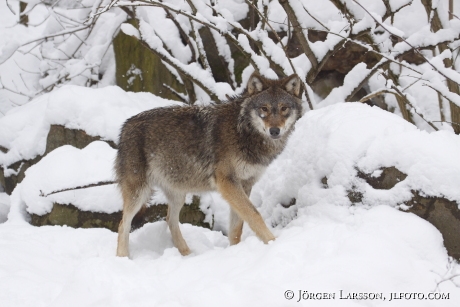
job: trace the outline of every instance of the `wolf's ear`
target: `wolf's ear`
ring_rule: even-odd
[[[248,81],[247,88],[249,95],[253,95],[262,91],[266,86],[264,82],[262,77],[256,73],[253,73],[250,77]]]
[[[300,78],[297,74],[294,74],[286,78],[286,80],[284,83],[284,89],[289,93],[297,97],[299,97],[301,93],[302,82]]]

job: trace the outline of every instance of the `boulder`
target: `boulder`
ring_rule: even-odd
[[[82,149],[92,142],[98,140],[102,139],[98,136],[93,136],[89,135],[83,130],[67,128],[61,125],[51,125],[47,138],[45,153],[30,160],[24,160],[18,161],[7,167],[16,171],[9,176],[4,176],[4,169],[0,166],[0,185],[4,187],[5,192],[10,195],[18,183],[20,183],[24,178],[26,170],[31,166],[37,163],[46,155],[53,150],[64,145],[71,145],[77,148]],[[116,148],[116,144],[111,141],[106,141],[112,148]],[[3,152],[7,152],[7,148],[0,148]]]
[[[401,211],[413,213],[434,225],[441,233],[443,237],[445,246],[449,255],[460,261],[460,210],[459,204],[442,196],[436,197],[425,196],[422,191],[412,191],[413,195],[411,199],[399,207]],[[383,189],[388,190],[392,188],[399,182],[404,180],[407,176],[395,167],[386,167],[381,169],[381,173],[379,177],[374,177],[369,174],[366,174],[358,170],[358,177],[363,179],[375,189]],[[363,196],[360,191],[351,190],[347,193],[349,198],[352,203],[360,202]]]
[[[51,212],[41,215],[31,214],[30,223],[35,226],[58,225],[62,226],[64,225],[75,228],[106,228],[117,233],[119,223],[121,219],[122,215],[121,211],[109,214],[107,213],[84,211],[71,204],[63,205],[65,204],[54,203]],[[180,213],[180,222],[208,228],[213,227],[208,222],[204,222],[205,218],[205,214],[200,209],[200,197],[194,196],[191,204],[185,204]],[[156,204],[142,209],[135,217],[132,224],[132,230],[138,229],[147,223],[156,221],[165,220],[167,213],[167,204]]]

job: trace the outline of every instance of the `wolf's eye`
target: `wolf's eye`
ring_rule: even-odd
[[[261,109],[263,110],[261,111],[268,112],[268,108],[266,107],[262,107]]]
[[[287,110],[288,108],[284,106],[282,108],[281,106],[281,111],[283,111],[283,112]]]

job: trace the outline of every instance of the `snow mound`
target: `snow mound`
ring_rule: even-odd
[[[54,203],[63,204],[71,204],[82,211],[100,212],[109,214],[122,210],[122,198],[115,182],[114,164],[117,151],[102,141],[94,141],[84,148],[79,149],[69,145],[62,146],[50,152],[37,163],[26,170],[24,179],[15,189],[12,194],[12,209],[7,218],[12,221],[28,221],[28,214],[44,215],[51,212]],[[212,224],[213,218],[213,213],[223,200],[215,195],[205,195],[200,202],[200,206],[206,215],[206,221]],[[163,204],[167,203],[167,199],[161,190],[155,190],[148,205]],[[186,198],[186,204],[191,204],[193,195],[189,193]],[[0,222],[2,221],[0,208]]]
[[[170,233],[165,222],[150,223],[130,235],[131,259],[115,258],[117,234],[104,229],[75,229],[57,226],[34,227],[25,222],[25,211],[44,212],[50,203],[40,198],[39,193],[80,184],[86,180],[107,180],[113,178],[111,167],[116,152],[102,141],[94,142],[81,150],[66,146],[56,149],[27,170],[26,177],[16,188],[11,197],[11,208],[8,221],[0,225],[0,286],[0,300],[3,306],[199,306],[376,306],[458,306],[460,299],[459,276],[460,266],[448,258],[440,232],[428,222],[412,214],[401,212],[393,207],[409,196],[410,189],[421,189],[429,195],[441,195],[457,201],[460,197],[454,187],[460,173],[460,163],[454,158],[460,155],[460,138],[448,132],[425,133],[391,113],[359,104],[339,104],[305,114],[299,121],[286,149],[270,167],[254,189],[251,197],[266,219],[277,239],[265,246],[245,224],[241,244],[229,247],[227,238],[220,232],[185,224],[181,225],[182,232],[193,253],[183,258],[173,246]],[[370,174],[380,167],[394,165],[409,176],[389,191],[374,191],[356,176],[356,167]],[[393,300],[393,293],[420,293],[427,296],[434,291],[450,296],[448,300]],[[106,196],[99,194],[101,199],[93,198],[91,210],[115,210],[117,205]],[[364,190],[363,204],[351,206],[346,191],[353,187]],[[71,197],[77,202],[91,194],[91,189],[54,194],[48,197]],[[303,299],[302,292],[335,294],[330,301]],[[350,293],[371,293],[380,297],[375,300],[340,299]],[[296,205],[286,209],[279,204],[289,202],[293,196],[297,199]],[[320,183],[323,177],[328,177],[328,189]],[[287,290],[293,290],[291,300],[286,299]],[[220,200],[207,193],[207,201]],[[72,171],[73,176],[65,176],[67,170]]]
[[[10,110],[4,117],[0,118],[0,145],[10,150],[6,153],[0,152],[0,165],[7,166],[18,161],[31,159],[44,153],[46,148],[46,139],[51,125],[62,125],[71,129],[80,129],[93,136],[99,136],[103,139],[117,142],[119,130],[124,121],[128,118],[143,111],[154,108],[180,104],[174,101],[161,98],[149,93],[138,93],[126,92],[116,86],[112,86],[96,89],[77,86],[65,86],[52,92],[38,97],[25,105]]]
[[[27,213],[42,215],[50,212],[54,203],[67,204],[72,204],[81,210],[98,212],[111,213],[122,210],[121,196],[114,185],[101,186],[78,190],[66,191],[46,196],[51,193],[66,189],[115,180],[113,172],[113,167],[116,154],[116,150],[110,147],[105,141],[94,141],[81,150],[68,145],[60,147],[46,155],[42,160],[28,169],[25,174],[25,178],[14,193],[19,193],[26,206]]]
[[[240,244],[231,247],[221,233],[185,224],[181,226],[183,234],[193,253],[183,258],[172,244],[171,236],[164,221],[148,224],[130,235],[132,259],[115,258],[116,234],[104,229],[75,229],[57,226],[36,228],[29,225],[15,225],[8,222],[0,225],[0,271],[4,277],[0,279],[0,300],[4,306],[168,306],[325,306],[457,306],[460,301],[460,290],[449,280],[436,285],[442,280],[460,272],[459,266],[449,262],[439,232],[427,222],[413,215],[397,211],[387,206],[379,206],[371,209],[357,208],[353,210],[344,206],[316,205],[308,208],[307,214],[286,228],[275,230],[277,240],[266,246],[252,234],[244,236]],[[391,300],[391,293],[408,292],[428,294],[433,291],[449,294],[449,300]],[[355,292],[382,294],[382,299],[365,301],[340,298],[341,290],[344,295]],[[311,293],[335,293],[335,300],[299,300],[299,290]],[[287,290],[293,291],[294,296],[290,301],[284,297]]]
[[[330,204],[349,205],[348,191],[353,189],[363,193],[362,203],[367,206],[384,205],[395,206],[412,198],[411,190],[419,191],[428,196],[442,196],[454,201],[460,202],[460,190],[458,186],[460,179],[460,136],[444,131],[429,133],[418,129],[398,116],[377,108],[357,103],[342,103],[309,112],[299,120],[284,152],[271,164],[262,178],[254,187],[251,195],[254,203],[261,208],[265,217],[274,225],[287,223],[303,209],[309,206]],[[398,183],[390,190],[374,190],[367,182],[357,177],[358,169],[367,174],[371,174],[383,167],[395,167],[407,175],[406,179]],[[280,204],[289,204],[292,198],[296,198],[296,205],[286,209]],[[327,177],[327,188],[320,180]]]

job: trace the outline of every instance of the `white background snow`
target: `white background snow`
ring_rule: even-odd
[[[0,191],[0,306],[313,306],[460,306],[460,266],[447,255],[440,232],[428,222],[412,214],[399,211],[399,205],[411,197],[410,190],[420,190],[429,196],[442,196],[460,203],[460,137],[452,133],[450,127],[438,125],[444,131],[432,132],[422,123],[418,123],[422,130],[408,123],[397,115],[356,103],[336,104],[347,88],[342,88],[317,106],[328,106],[305,114],[299,121],[286,149],[270,167],[253,189],[251,198],[278,239],[265,246],[245,225],[241,244],[229,246],[227,237],[228,207],[217,193],[202,194],[202,208],[210,219],[214,215],[214,230],[183,224],[180,228],[193,253],[183,258],[173,244],[165,222],[150,223],[130,234],[131,259],[115,258],[116,234],[106,229],[77,229],[57,226],[33,227],[28,222],[28,213],[48,213],[53,201],[73,204],[81,209],[110,213],[121,209],[121,200],[114,185],[66,192],[42,198],[40,194],[78,185],[114,179],[111,167],[116,151],[100,140],[80,150],[69,146],[58,148],[26,172],[26,177],[10,197]],[[0,90],[0,146],[14,149],[5,154],[0,151],[0,164],[7,165],[22,159],[30,159],[44,152],[50,124],[59,124],[116,142],[120,126],[124,120],[144,110],[178,103],[143,93],[128,93],[114,86],[109,73],[98,89],[67,85],[32,100]],[[2,58],[14,47],[50,29],[51,25],[26,28],[13,25],[16,20],[3,1],[0,5],[0,47]],[[409,176],[389,191],[375,190],[356,176],[356,167],[369,174],[388,166],[395,166]],[[9,86],[20,85],[22,77],[38,83],[38,75],[20,72],[14,63],[18,62],[30,69],[38,69],[39,62],[32,56],[15,53],[0,69],[0,76]],[[448,294],[450,299],[438,300],[424,299],[390,300],[391,293]],[[433,119],[437,111],[429,111],[429,99],[438,99],[421,86],[411,93]],[[397,17],[394,23],[411,35],[422,28],[422,20]],[[345,297],[348,293],[381,293],[386,300],[360,300],[340,299],[340,290]],[[339,16],[325,4],[314,12],[339,26]],[[299,299],[299,292],[336,294],[335,300]],[[221,1],[236,16],[244,16],[246,7],[239,1]],[[360,189],[364,195],[362,203],[351,205],[346,192],[353,187]],[[106,20],[111,30],[123,18],[115,13]],[[31,16],[31,21],[39,23],[45,11],[39,7]],[[303,57],[293,60],[306,73],[309,68]],[[296,197],[296,205],[286,209],[281,204],[288,203]],[[282,10],[277,2],[271,2],[272,12]],[[383,85],[376,78],[370,81],[375,89]],[[399,7],[408,1],[389,1],[392,6]],[[287,290],[293,290],[294,297],[290,300],[284,297]],[[326,45],[317,44],[315,52],[324,52]],[[273,15],[272,20],[283,20],[283,13]],[[363,66],[353,70],[358,76],[364,72]],[[323,177],[328,177],[328,188],[320,182]],[[304,0],[306,7],[319,3]],[[376,5],[372,8],[377,12],[385,8]],[[163,201],[161,192],[153,200]],[[113,60],[109,51],[105,61]],[[160,35],[169,36],[167,28]],[[170,44],[178,38],[171,35]]]

